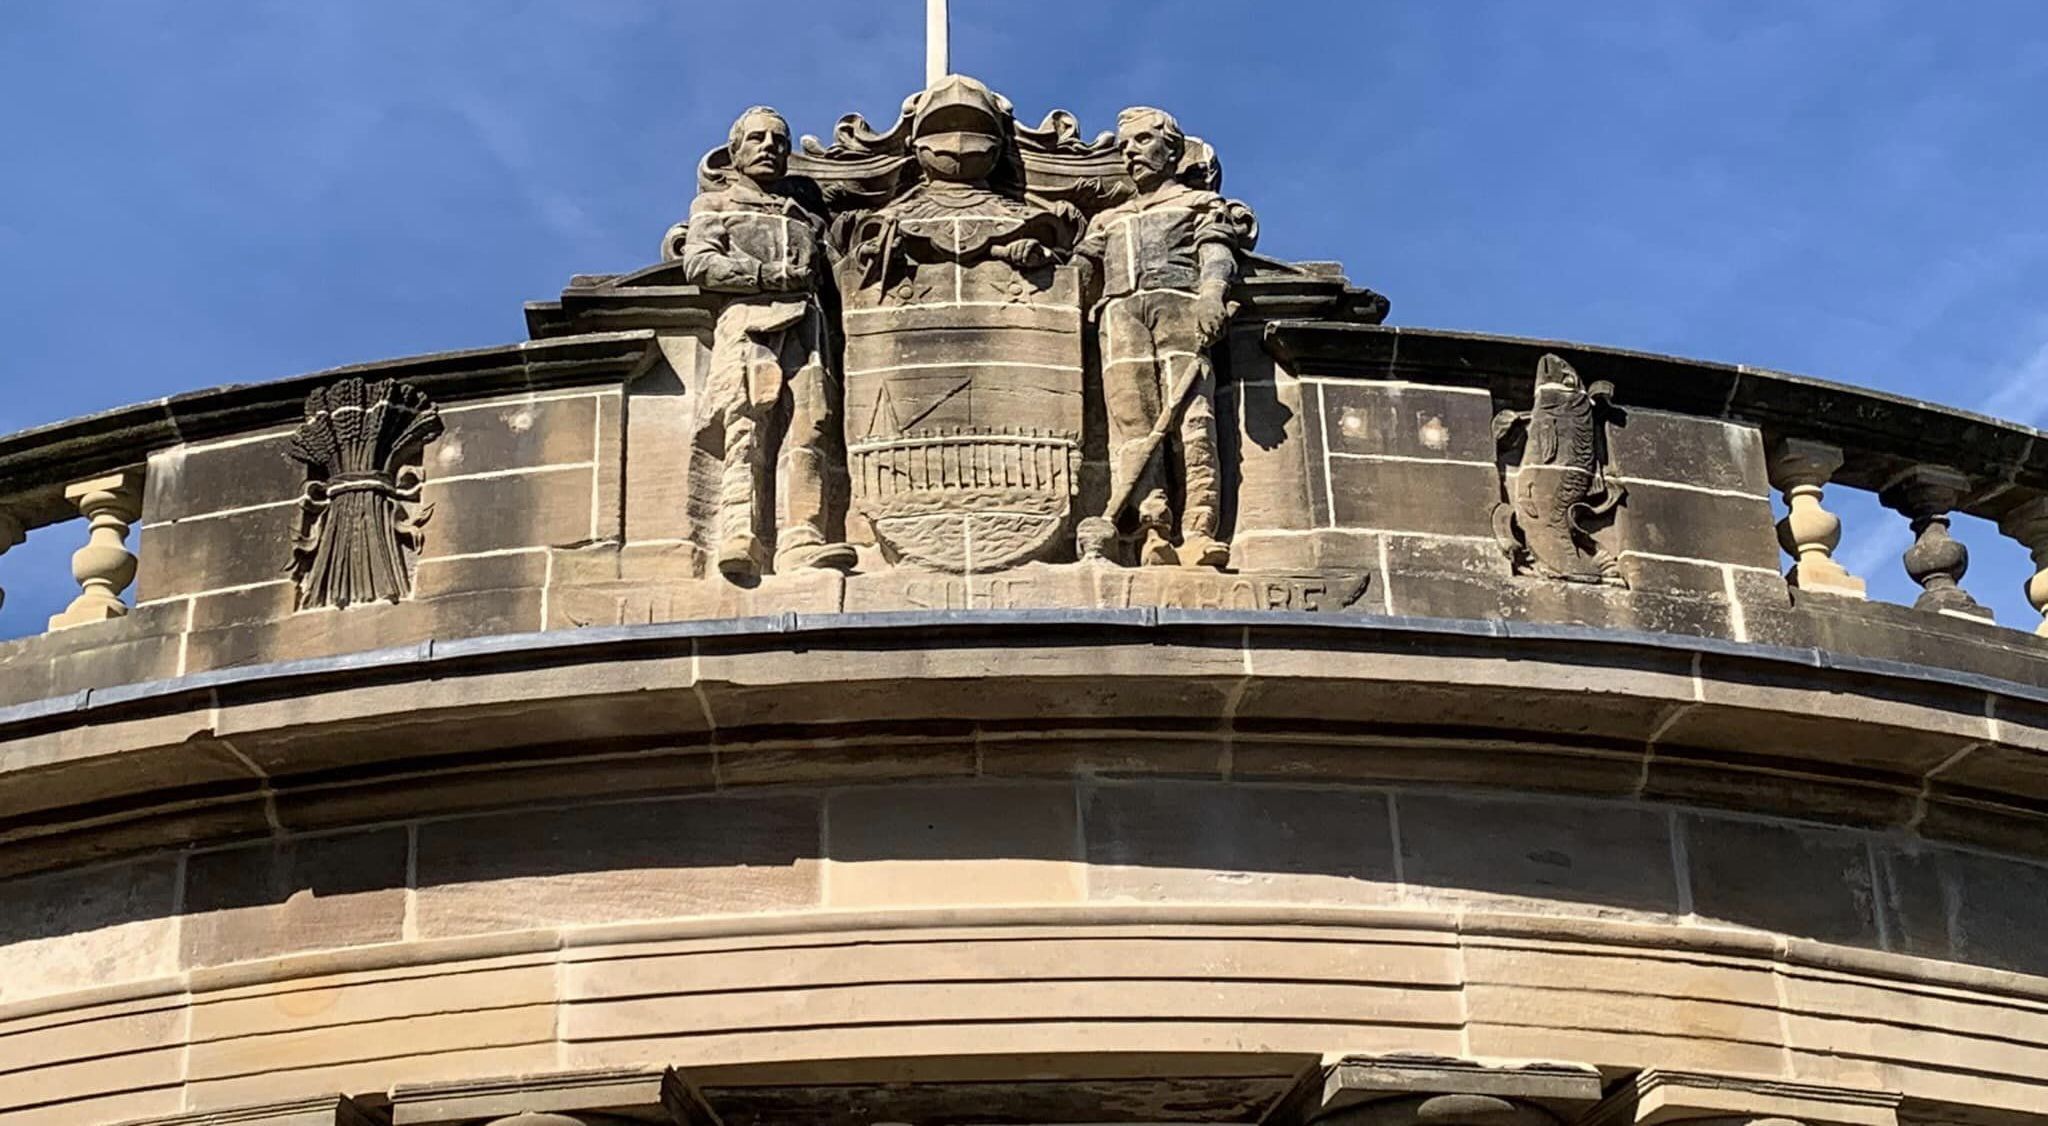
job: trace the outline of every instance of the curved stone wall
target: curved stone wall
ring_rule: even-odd
[[[674,626],[499,641],[219,674],[94,702],[10,743],[9,799],[47,812],[14,821],[16,858],[70,848],[119,860],[18,875],[0,887],[8,979],[0,990],[0,1124],[106,1122],[232,1111],[255,1123],[306,1120],[480,1123],[519,1109],[631,1108],[634,1121],[670,1121],[678,1082],[731,1120],[883,1113],[915,1091],[926,1116],[958,1119],[1031,1083],[1052,1120],[1109,1100],[1140,1121],[1185,1102],[1201,1121],[1247,1121],[1276,1107],[1328,1058],[1387,1056],[1561,1063],[1614,1079],[1653,1070],[1778,1083],[1741,1106],[1886,1091],[1885,1120],[2024,1122],[2048,1088],[2040,1044],[2048,1032],[2048,870],[2040,851],[1958,829],[1981,799],[1938,789],[1954,772],[2022,761],[2034,738],[2020,687],[1907,667],[1585,630],[1463,630],[1389,621],[1072,613]]]

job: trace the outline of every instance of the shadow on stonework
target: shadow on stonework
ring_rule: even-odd
[[[1233,746],[1237,782],[1112,776],[1129,747],[1065,746],[1094,777],[1077,781],[974,778],[970,748],[961,780],[812,789],[775,788],[441,818],[371,830],[286,838],[0,883],[0,951],[13,975],[0,1000],[90,984],[96,960],[160,973],[324,949],[521,930],[790,910],[1018,902],[1233,903],[1386,907],[1675,921],[1685,916],[1822,941],[2043,973],[2048,957],[2034,938],[2048,922],[2048,867],[1881,834],[1632,802],[1435,789],[1287,783],[1307,770],[1398,770],[1403,755],[1456,753],[1454,748],[1274,746],[1246,733]],[[1189,770],[1221,747],[1184,740],[1144,752],[1152,768]],[[901,748],[868,753],[902,773],[947,769],[954,751],[936,748],[926,761]],[[985,772],[1029,768],[1000,740],[980,748]],[[772,759],[733,765],[766,780],[779,768]]]

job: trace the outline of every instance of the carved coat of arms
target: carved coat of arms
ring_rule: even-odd
[[[842,266],[848,470],[853,511],[868,521],[884,551],[896,559],[952,572],[986,571],[1041,558],[1068,539],[1083,420],[1082,298],[1078,271],[1065,263],[1080,232],[1081,216],[1070,204],[1034,202],[1000,174],[1016,162],[1009,107],[974,80],[955,76],[927,92],[900,139],[914,155],[887,201],[851,219]]]

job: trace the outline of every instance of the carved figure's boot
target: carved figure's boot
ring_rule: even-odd
[[[1119,536],[1113,520],[1099,516],[1092,516],[1081,519],[1076,530],[1076,547],[1077,557],[1082,560],[1107,561],[1114,559],[1118,555]]]
[[[1138,505],[1138,518],[1140,542],[1138,560],[1139,566],[1170,566],[1176,564],[1179,558],[1169,535],[1172,523],[1164,488],[1153,488]]]
[[[721,543],[716,560],[719,571],[733,582],[748,582],[759,579],[767,562],[766,552],[759,538],[751,533],[742,532],[728,537]]]
[[[1139,553],[1139,565],[1144,566],[1171,566],[1179,562],[1179,556],[1164,528],[1156,525],[1146,525],[1141,532],[1142,538]]]
[[[1208,535],[1193,532],[1184,533],[1178,554],[1180,564],[1185,567],[1221,570],[1229,563],[1230,551],[1228,545]]]
[[[775,558],[775,573],[787,573],[806,568],[835,570],[845,572],[852,571],[858,562],[857,551],[852,545],[840,543],[816,543],[792,546],[778,551]]]

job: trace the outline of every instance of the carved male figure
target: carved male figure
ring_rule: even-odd
[[[706,290],[728,295],[716,322],[707,395],[725,443],[719,493],[717,567],[736,582],[756,578],[771,564],[764,534],[773,533],[773,570],[781,572],[803,567],[850,568],[856,560],[852,547],[831,540],[826,529],[830,441],[838,429],[839,386],[828,365],[828,326],[819,295],[829,272],[822,243],[823,220],[802,204],[785,185],[791,142],[785,119],[768,107],[753,107],[739,117],[728,136],[732,171],[722,186],[707,186],[693,202],[682,262],[686,280]]]
[[[1207,352],[1222,336],[1232,311],[1227,295],[1239,271],[1239,258],[1256,240],[1256,223],[1249,209],[1216,193],[1212,162],[1201,162],[1183,178],[1188,141],[1175,119],[1161,110],[1139,106],[1118,116],[1118,145],[1137,196],[1096,216],[1078,250],[1100,273],[1103,297],[1097,311],[1112,473],[1112,521],[1127,502],[1136,509],[1140,564],[1221,568],[1229,558],[1219,532],[1221,501],[1214,409],[1215,377]],[[1177,543],[1172,499],[1176,491],[1180,500]]]

